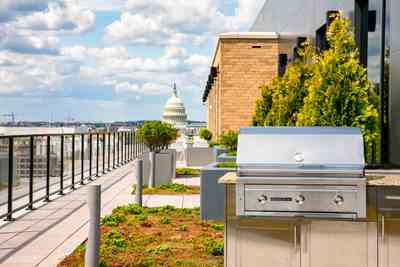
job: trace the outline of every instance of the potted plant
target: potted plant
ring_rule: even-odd
[[[213,135],[211,131],[206,128],[201,128],[199,132],[200,139],[201,137],[202,139],[207,141],[207,144],[208,142],[209,144],[212,139]]]
[[[230,130],[226,132],[223,132],[219,140],[220,145],[228,150],[226,154],[223,156],[229,157],[229,161],[235,161],[237,152],[238,138],[238,132]]]
[[[145,144],[149,149],[150,170],[149,181],[149,188],[153,188],[155,186],[156,154],[162,150],[167,148],[177,137],[177,130],[169,124],[159,121],[146,121],[139,129],[138,134]]]

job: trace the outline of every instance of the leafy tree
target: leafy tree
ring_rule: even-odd
[[[139,129],[138,134],[143,140],[145,144],[149,147],[150,151],[159,153],[158,152],[165,148],[174,141],[177,137],[177,130],[169,124],[159,121],[146,121]]]
[[[206,128],[201,128],[199,132],[199,134],[200,138],[201,138],[207,141],[207,142],[211,141],[212,137],[213,136],[211,131]]]
[[[307,81],[312,76],[313,64],[306,64],[311,61],[313,55],[313,51],[308,41],[303,44],[303,49],[299,50],[300,58],[288,66],[288,67],[282,78],[278,77],[272,81],[272,83],[261,88],[262,92],[262,97],[257,101],[255,113],[253,117],[253,125],[258,126],[292,126],[296,124],[296,118],[297,114],[303,105],[303,100],[307,93]]]
[[[253,125],[258,126],[346,126],[358,127],[362,130],[366,144],[370,146],[379,137],[378,122],[378,112],[376,107],[378,103],[377,96],[368,80],[367,71],[359,62],[359,54],[349,20],[345,19],[339,13],[334,19],[327,31],[327,38],[330,48],[318,54],[306,41],[303,49],[300,53],[301,58],[289,65],[283,77],[273,79],[272,84],[262,87],[262,97],[258,100],[253,118]]]
[[[139,129],[138,134],[150,151],[149,155],[150,165],[151,165],[149,177],[149,188],[153,188],[155,185],[156,176],[155,178],[156,168],[156,153],[158,153],[163,149],[167,148],[169,144],[177,138],[177,130],[169,124],[159,121],[146,121]]]
[[[226,132],[224,132],[222,133],[219,140],[219,144],[223,147],[227,148],[229,151],[227,152],[235,152],[237,151],[238,139],[238,132],[237,132],[230,130]]]
[[[358,127],[362,130],[365,141],[369,146],[379,137],[378,124],[377,97],[368,79],[367,71],[359,62],[359,54],[349,20],[343,19],[339,14],[328,28],[327,34],[327,38],[330,48],[316,57],[313,70],[313,74],[308,83],[308,91],[307,95],[304,99],[304,105],[301,110],[297,115],[296,125],[301,126],[347,126]]]

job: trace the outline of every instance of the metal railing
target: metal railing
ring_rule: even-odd
[[[40,201],[50,201],[51,196],[57,194],[63,195],[68,190],[75,190],[78,185],[85,185],[85,182],[91,181],[98,177],[126,164],[137,158],[145,152],[145,146],[132,129],[128,131],[99,132],[80,134],[54,134],[20,135],[0,136],[0,174],[0,219],[13,220],[13,214],[23,209],[34,210],[34,204]]]

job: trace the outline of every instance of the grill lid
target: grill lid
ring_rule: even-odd
[[[356,128],[320,127],[252,127],[250,128],[241,128],[239,136],[237,158],[238,172],[239,176],[286,175],[300,176],[304,175],[333,176],[363,176],[364,168],[364,151],[362,135],[360,129]]]

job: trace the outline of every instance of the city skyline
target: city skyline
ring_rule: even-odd
[[[206,111],[200,100],[209,69],[217,33],[232,31],[247,30],[264,1],[258,0],[234,0],[170,1],[116,0],[110,1],[88,0],[83,1],[67,0],[32,0],[16,1],[6,0],[0,3],[0,115],[15,113],[16,121],[65,121],[71,118],[77,121],[127,121],[147,119],[160,119],[165,102],[171,95],[173,82],[176,81],[180,94],[187,108],[188,119],[205,121]],[[2,115],[0,121],[8,121]]]

